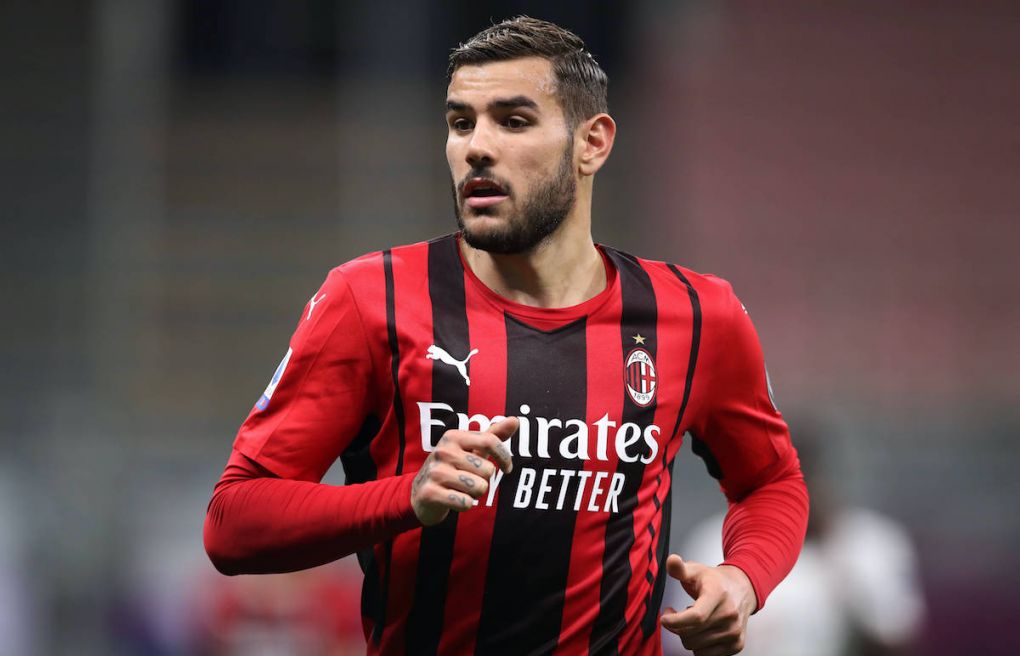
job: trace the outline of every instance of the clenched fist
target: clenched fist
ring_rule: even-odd
[[[515,416],[491,425],[487,432],[452,430],[446,431],[435,448],[422,465],[412,484],[411,499],[412,506],[419,520],[425,526],[435,525],[445,519],[451,509],[461,513],[473,507],[474,501],[487,493],[490,479],[495,472],[494,461],[504,473],[510,473],[512,466],[511,455],[504,442],[518,429],[519,421]]]

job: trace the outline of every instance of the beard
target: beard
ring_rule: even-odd
[[[502,227],[486,229],[469,229],[462,216],[461,191],[468,180],[477,177],[493,179],[507,191],[507,200],[514,199],[514,193],[508,183],[495,177],[488,168],[473,168],[459,184],[452,184],[455,212],[458,226],[465,240],[471,247],[496,254],[518,254],[532,251],[558,229],[575,203],[576,197],[576,181],[572,171],[573,140],[569,138],[558,169],[552,178],[540,184],[521,204],[519,213],[508,217],[506,224]],[[481,216],[495,215],[494,207],[467,209]]]

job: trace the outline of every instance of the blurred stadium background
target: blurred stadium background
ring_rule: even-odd
[[[238,425],[271,376],[306,299],[331,267],[364,252],[452,230],[442,111],[446,51],[491,21],[524,12],[560,22],[581,34],[611,76],[610,105],[620,129],[615,154],[597,183],[594,221],[597,240],[729,278],[756,320],[781,409],[823,423],[842,498],[883,512],[906,527],[917,545],[928,615],[915,654],[983,656],[1019,653],[1020,491],[1020,271],[1014,255],[1020,234],[1020,5],[1013,2],[593,2],[358,2],[259,0],[104,0],[59,2],[11,0],[0,4],[0,201],[3,305],[0,362],[0,654],[220,654],[211,624],[243,600],[307,598],[310,584],[297,581],[223,583],[205,559],[200,540],[205,507]],[[675,470],[673,541],[725,504],[713,482],[686,446]],[[320,575],[335,582],[326,607],[350,610],[323,622],[358,623],[354,565],[346,560]],[[288,653],[251,629],[252,653]]]

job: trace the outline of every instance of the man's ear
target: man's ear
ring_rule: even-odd
[[[579,171],[582,175],[589,176],[594,175],[603,165],[611,152],[615,138],[616,128],[615,122],[608,114],[600,113],[583,122],[578,129],[578,142],[582,146],[579,158]]]

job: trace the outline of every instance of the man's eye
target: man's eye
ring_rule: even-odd
[[[513,116],[505,119],[505,124],[508,128],[515,129],[521,129],[527,127],[530,123],[525,119],[517,116]]]
[[[457,131],[466,131],[471,129],[471,123],[468,119],[464,118],[459,118],[454,120],[450,124],[451,128]]]

